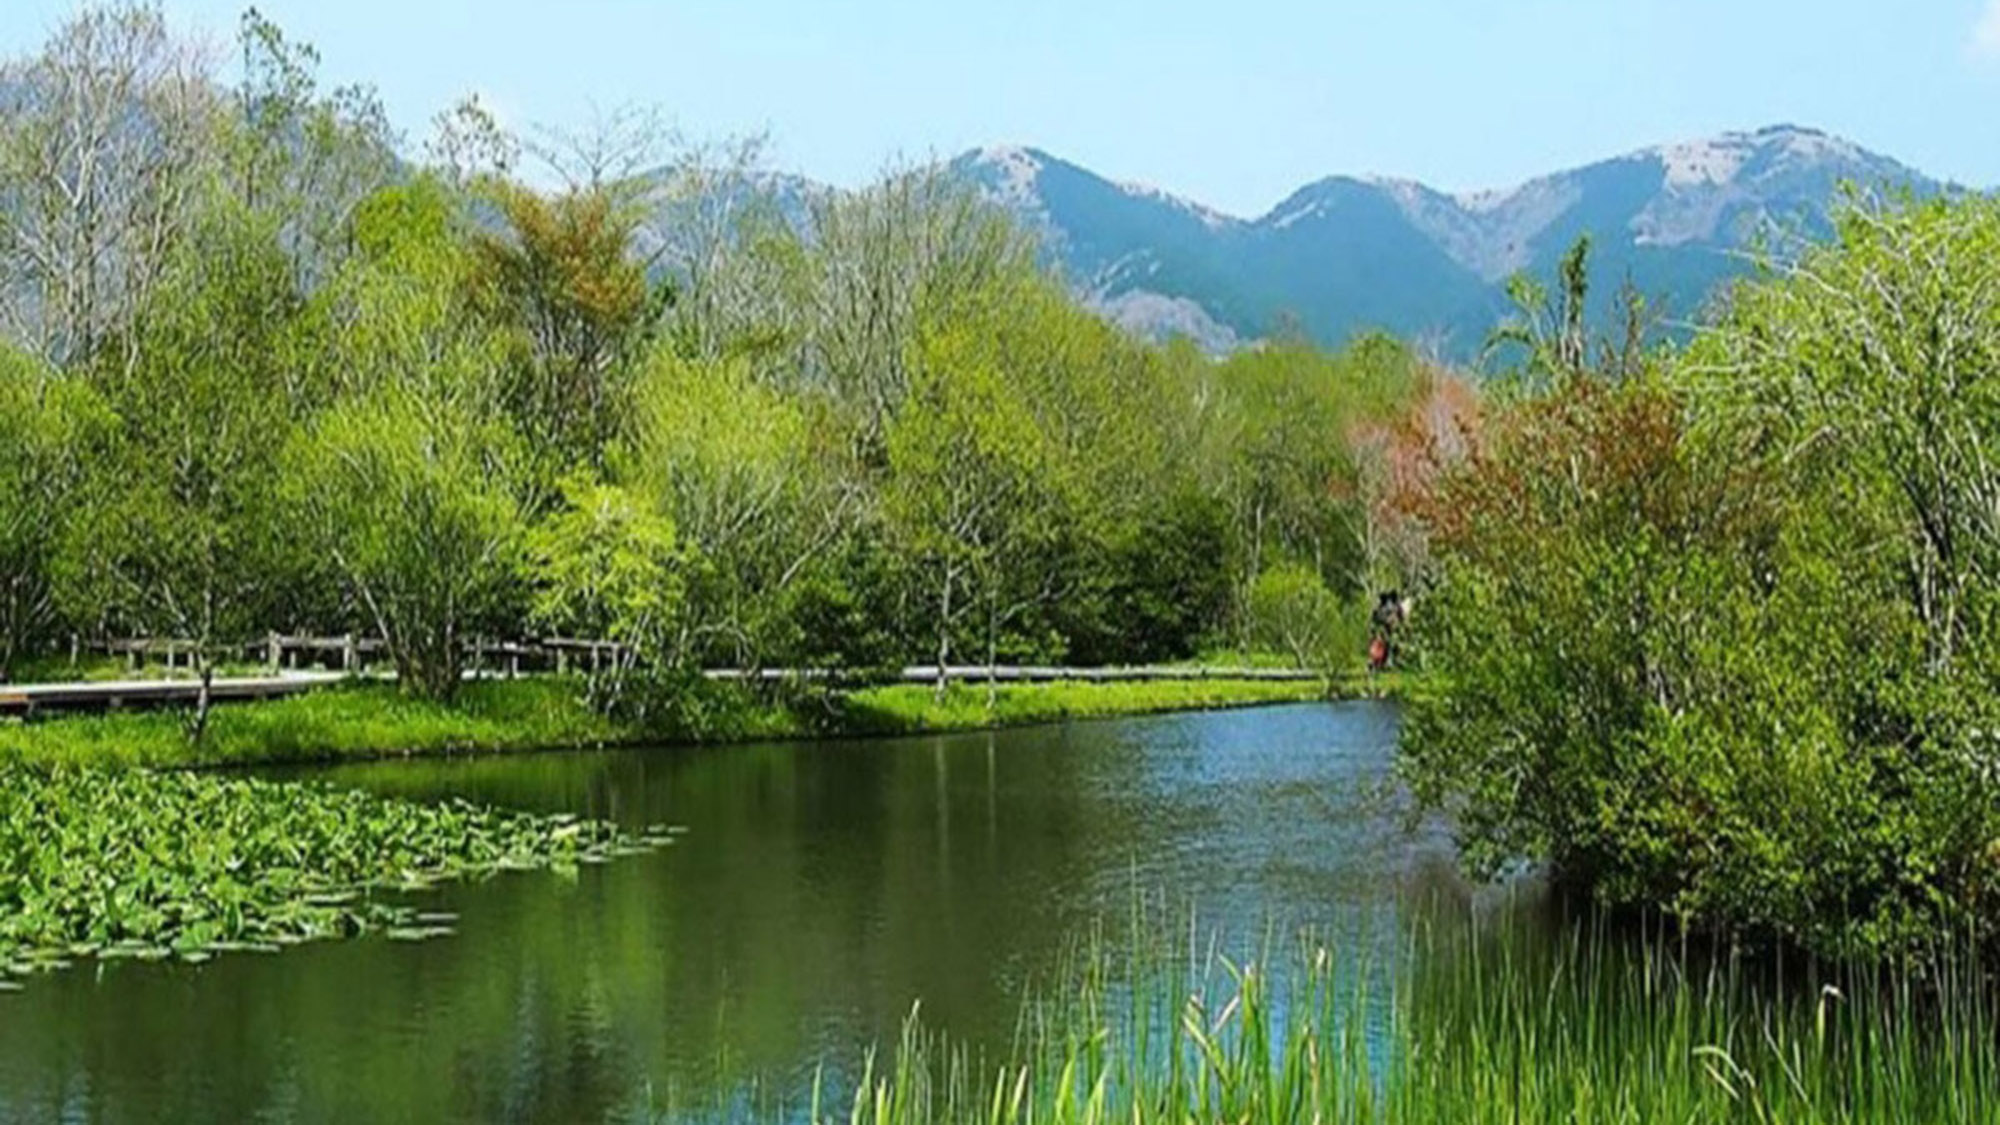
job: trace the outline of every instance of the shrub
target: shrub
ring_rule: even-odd
[[[1367,640],[1360,613],[1333,593],[1313,569],[1289,562],[1266,569],[1253,584],[1249,599],[1250,635],[1255,647],[1288,655],[1301,668],[1337,671],[1352,667],[1360,658]]]
[[[1983,243],[1965,230],[1942,236],[1951,207],[1863,221],[1840,249],[1808,257],[1801,278],[1773,278],[1745,292],[1728,318],[1666,372],[1614,385],[1578,376],[1498,411],[1467,461],[1445,474],[1427,513],[1441,578],[1413,623],[1416,659],[1441,685],[1411,705],[1401,767],[1421,804],[1454,812],[1468,859],[1483,873],[1536,862],[1612,904],[1661,908],[1695,925],[1793,940],[1836,954],[1917,950],[1950,929],[1992,921],[1995,842],[2000,840],[1986,732],[1996,729],[1992,587],[1968,489],[1920,474],[1910,446],[1931,441],[1976,463],[2000,437],[1983,406],[1999,366],[1968,361],[2000,338],[2000,317],[1969,315],[1915,263],[1942,260],[1955,285],[1990,267],[1963,259]],[[1972,333],[1946,346],[1919,339],[1941,322]],[[1936,376],[1958,356],[1955,378]]]

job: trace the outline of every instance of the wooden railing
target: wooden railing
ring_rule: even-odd
[[[393,678],[393,671],[368,668],[386,656],[387,646],[380,638],[299,636],[271,633],[236,650],[265,664],[267,675],[217,678],[210,687],[214,700],[264,699],[296,694],[354,677]],[[947,666],[947,678],[966,683],[1111,682],[1229,680],[1307,682],[1323,678],[1319,673],[1298,669],[1186,665],[1106,667],[1011,665],[1003,666]],[[199,689],[192,680],[168,678],[102,682],[0,686],[0,713],[30,713],[47,709],[95,709],[192,703]],[[476,639],[466,642],[468,677],[516,677],[533,670],[564,672],[600,668],[624,651],[615,642],[564,638],[505,641]],[[709,679],[769,682],[882,682],[883,676],[861,677],[825,669],[761,668],[707,670]],[[160,657],[172,668],[191,661],[196,645],[186,640],[133,639],[99,643],[94,650],[129,657],[136,672],[148,657]],[[928,684],[939,678],[936,665],[910,665],[887,677],[891,681]]]
[[[1180,664],[1092,667],[1049,665],[951,665],[945,671],[952,680],[1022,682],[1085,681],[1089,682],[1178,681],[1209,679],[1300,681],[1321,678],[1318,673],[1292,668]],[[508,640],[472,638],[463,642],[469,670],[518,676],[525,670],[566,672],[596,670],[617,659],[625,650],[619,643],[605,640],[549,637]],[[360,674],[388,657],[388,645],[381,638],[350,634],[335,636],[292,635],[273,632],[229,651],[261,661],[269,673],[314,666]],[[196,647],[193,641],[174,639],[130,639],[97,643],[95,651],[128,657],[135,671],[150,657],[161,657],[170,668],[190,664]],[[710,678],[784,680],[824,678],[834,674],[824,670],[763,668],[710,670]],[[905,682],[929,682],[938,678],[936,665],[912,665],[901,668],[895,677]]]
[[[296,635],[273,632],[240,645],[224,646],[223,653],[262,663],[270,673],[315,666],[359,674],[388,657],[389,647],[382,638],[351,634],[335,636]],[[564,672],[599,667],[623,650],[616,642],[562,638],[507,640],[472,638],[464,642],[464,652],[473,668],[519,674],[525,668]],[[162,659],[168,668],[191,666],[198,646],[190,640],[144,638],[108,640],[80,646],[96,652],[125,658],[133,671],[141,670],[149,658]]]

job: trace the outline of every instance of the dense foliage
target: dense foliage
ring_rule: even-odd
[[[1444,472],[1428,509],[1440,577],[1418,620],[1421,655],[1442,688],[1412,708],[1404,768],[1422,799],[1456,812],[1469,856],[1488,871],[1518,860],[1541,861],[1613,903],[1662,907],[1697,924],[1797,940],[1827,951],[1914,950],[1944,934],[1992,926],[2000,808],[1993,785],[2000,532],[1994,462],[2000,439],[2000,206],[1979,200],[1851,209],[1834,244],[1745,286],[1685,353],[1615,377],[1584,367],[1546,371],[1546,385],[1492,410],[1469,455]]]
[[[1129,339],[1077,303],[1011,221],[940,170],[914,169],[781,215],[740,149],[670,152],[631,115],[590,136],[544,137],[527,147],[554,171],[538,189],[513,171],[522,149],[469,102],[442,122],[428,164],[406,164],[367,90],[319,88],[315,55],[252,13],[242,28],[243,74],[227,85],[146,6],[85,10],[35,55],[0,68],[0,305],[9,334],[0,365],[0,673],[21,658],[134,635],[182,642],[204,680],[265,631],[380,637],[408,691],[443,700],[456,692],[477,639],[556,635],[620,641],[622,657],[590,680],[589,698],[608,710],[655,714],[703,666],[855,668],[1016,660],[1157,661],[1250,644],[1278,644],[1305,663],[1354,662],[1361,601],[1408,561],[1377,550],[1368,440],[1433,381],[1409,348],[1375,338],[1334,356],[1291,342],[1221,360]]]
[[[1450,810],[1477,868],[1541,862],[1607,900],[1840,951],[1910,948],[1942,928],[1993,924],[2000,817],[1992,792],[2000,703],[2000,205],[1978,199],[1850,208],[1837,239],[1742,287],[1678,355],[1644,351],[1645,303],[1627,293],[1625,337],[1600,345],[1586,337],[1587,245],[1565,257],[1558,290],[1516,283],[1526,316],[1494,341],[1518,370],[1487,402],[1395,341],[1366,336],[1333,355],[1286,336],[1223,358],[1129,339],[1081,305],[1006,216],[940,169],[907,170],[782,211],[747,145],[672,152],[638,115],[526,146],[552,176],[518,173],[522,149],[470,101],[442,120],[422,163],[405,159],[368,90],[320,88],[315,55],[252,12],[242,25],[241,73],[226,81],[149,6],[81,10],[34,55],[0,65],[0,674],[103,640],[173,638],[206,682],[266,630],[379,637],[406,693],[442,705],[461,692],[469,645],[538,634],[616,641],[618,655],[571,682],[606,723],[683,722],[702,668],[870,670],[934,662],[943,707],[947,665],[1007,661],[1139,662],[1255,648],[1326,668],[1358,661],[1378,592],[1417,591],[1410,652],[1433,680],[1410,711],[1403,772],[1423,805]]]

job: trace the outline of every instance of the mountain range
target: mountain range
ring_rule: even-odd
[[[1694,320],[1720,283],[1749,269],[1744,250],[1770,231],[1824,236],[1844,185],[1929,195],[1951,186],[1839,137],[1797,126],[1778,126],[1644,149],[1502,190],[1452,194],[1410,180],[1336,175],[1302,187],[1260,218],[1238,218],[1149,186],[1115,182],[1035,148],[992,147],[962,154],[949,166],[1042,235],[1047,251],[1077,291],[1109,318],[1146,337],[1184,336],[1219,352],[1293,325],[1328,345],[1373,328],[1426,342],[1453,357],[1474,353],[1507,309],[1505,282],[1521,270],[1547,277],[1580,234],[1593,237],[1593,273],[1604,293],[1627,278],[1669,322]]]

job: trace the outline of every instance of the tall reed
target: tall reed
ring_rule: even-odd
[[[1907,968],[1783,964],[1705,951],[1661,933],[1637,938],[1587,923],[1555,939],[1527,939],[1514,927],[1422,929],[1387,961],[1311,941],[1232,960],[1214,943],[1170,949],[1153,940],[1124,955],[1093,946],[1064,987],[1026,1004],[1012,1048],[991,1063],[926,1028],[919,1008],[890,1052],[869,1056],[857,1079],[841,1086],[822,1078],[807,1104],[776,1116],[831,1125],[1095,1125],[1099,1123],[1520,1123],[1956,1123],[1995,1120],[2000,1113],[2000,1047],[1986,982],[1973,959],[1949,955]]]

